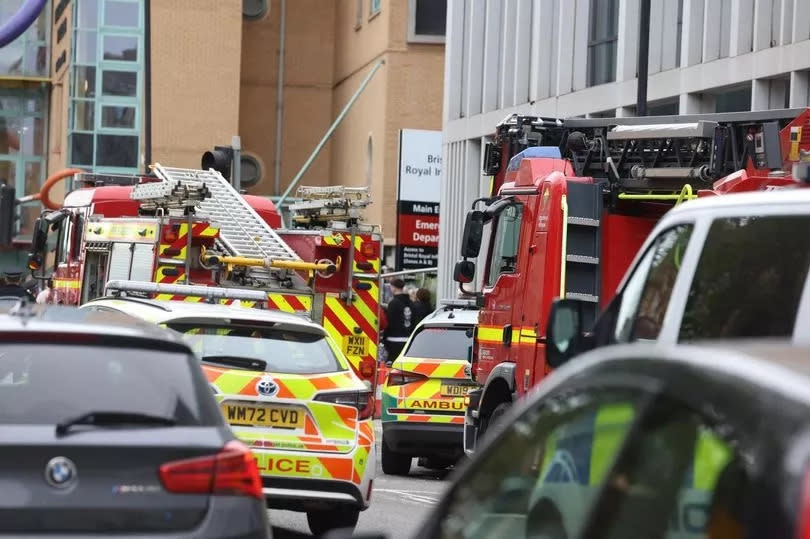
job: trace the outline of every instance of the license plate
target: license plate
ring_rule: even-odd
[[[346,356],[365,356],[369,355],[369,341],[365,335],[348,335],[343,337],[343,351]]]
[[[222,410],[224,415],[229,424],[235,425],[265,427],[304,428],[305,422],[305,411],[299,408],[262,405],[255,405],[233,404],[223,403]]]
[[[463,397],[476,386],[471,385],[451,384],[441,384],[441,395],[451,397]]]

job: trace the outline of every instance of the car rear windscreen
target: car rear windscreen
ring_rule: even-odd
[[[681,325],[679,341],[748,337],[790,337],[793,332],[797,313],[810,263],[810,216],[783,215],[779,216],[755,216],[715,219],[710,228],[691,285]]]
[[[0,348],[0,424],[56,424],[90,412],[122,412],[152,415],[172,419],[178,426],[219,425],[216,407],[210,389],[194,357],[188,354],[142,349],[96,346],[20,343],[4,344]]]
[[[411,358],[432,359],[448,359],[469,360],[473,342],[473,328],[465,327],[423,327],[412,339],[404,355]]]
[[[185,341],[203,361],[251,370],[251,363],[241,360],[258,360],[255,365],[262,365],[264,371],[283,374],[314,374],[340,371],[344,370],[323,334],[264,327],[248,327],[220,324],[210,324],[177,322],[166,324],[169,328],[181,333]]]

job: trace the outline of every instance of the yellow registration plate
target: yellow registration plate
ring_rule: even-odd
[[[441,396],[458,397],[463,397],[476,386],[471,385],[453,384],[441,384]]]
[[[343,351],[346,356],[364,356],[369,355],[369,343],[367,337],[364,335],[348,335],[343,337]]]
[[[305,422],[305,411],[297,407],[288,407],[264,405],[253,405],[222,403],[222,410],[228,423],[233,425],[267,427],[304,428]]]

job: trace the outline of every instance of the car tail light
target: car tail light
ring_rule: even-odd
[[[169,462],[159,467],[159,475],[164,488],[170,492],[176,493],[199,494],[242,495],[263,498],[262,485],[255,459],[246,445],[235,440],[226,444],[223,449],[214,455]]]
[[[389,371],[387,379],[387,386],[395,386],[408,384],[414,382],[428,380],[427,376],[421,374],[395,369]]]
[[[346,391],[323,393],[316,394],[314,400],[320,402],[329,402],[343,406],[353,406],[357,409],[358,415],[358,419],[368,419],[374,411],[374,400],[372,392],[365,389],[361,391]]]

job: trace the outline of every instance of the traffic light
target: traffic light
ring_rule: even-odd
[[[207,170],[212,168],[220,172],[226,179],[230,180],[232,163],[234,156],[233,147],[216,146],[213,150],[204,152],[201,161],[201,169]]]
[[[4,246],[11,245],[14,235],[16,218],[15,205],[16,207],[15,189],[3,183],[0,187],[0,246]]]

